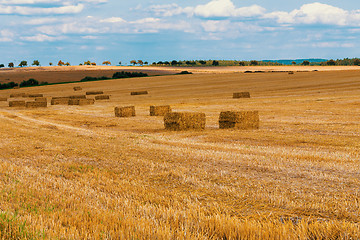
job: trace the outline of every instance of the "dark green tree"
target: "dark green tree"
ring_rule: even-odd
[[[37,60],[34,60],[32,64],[34,66],[39,66],[40,64],[41,63]]]
[[[22,67],[27,66],[27,61],[23,60],[23,62],[22,60],[18,66]]]

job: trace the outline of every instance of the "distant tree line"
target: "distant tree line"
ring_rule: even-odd
[[[263,61],[253,60],[248,61],[232,60],[174,60],[170,61],[160,61],[151,63],[150,65],[155,66],[185,66],[189,67],[194,66],[278,66],[289,65],[280,62],[267,60]],[[360,58],[345,58],[343,59],[338,59],[336,60],[332,59],[324,61],[314,61],[304,60],[300,63],[297,59],[297,62],[294,61],[290,64],[294,65],[315,66],[360,66]],[[138,65],[140,66],[149,65],[149,62],[141,60],[131,60],[130,63],[132,65]],[[97,63],[88,60],[79,64],[80,66],[85,65],[92,66],[96,66]],[[71,66],[70,62],[64,62],[60,59],[57,64],[59,66]],[[16,66],[21,67],[27,67],[29,62],[23,60]],[[33,60],[31,66],[41,66],[39,60]],[[112,65],[111,61],[107,60],[102,62],[102,65]],[[6,65],[10,68],[14,68],[16,63],[11,62]],[[0,68],[4,68],[6,64],[0,64]],[[53,66],[53,62],[49,62],[49,66]],[[120,65],[123,63],[119,60],[118,64]]]
[[[127,72],[121,71],[123,72],[118,72],[114,73],[112,77],[110,78],[105,76],[99,77],[90,77],[88,76],[82,79],[81,78],[81,82],[94,81],[104,80],[113,79],[127,78],[144,77],[148,76],[148,74],[147,73],[137,72]]]

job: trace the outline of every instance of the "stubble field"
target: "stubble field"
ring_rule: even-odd
[[[0,234],[1,238],[92,239],[355,239],[360,238],[359,216],[360,178],[359,162],[360,158],[360,71],[343,71],[296,72],[292,76],[285,72],[275,73],[235,73],[179,75],[116,80],[36,87],[1,91],[0,96],[7,96],[14,92],[42,93],[49,97],[74,95],[73,86],[81,86],[84,91],[101,90],[112,96],[110,100],[96,102],[90,106],[50,106],[45,109],[8,108],[8,102],[0,102]],[[164,130],[163,117],[149,117],[149,106],[169,104],[174,111],[206,112],[207,124],[205,131],[188,131],[176,132]],[[218,130],[219,113],[226,110],[258,110],[260,114],[260,130]],[[137,117],[129,118],[114,118],[114,107],[135,105]],[[232,99],[232,92],[251,91],[252,99]],[[150,95],[130,96],[130,91],[147,90]]]

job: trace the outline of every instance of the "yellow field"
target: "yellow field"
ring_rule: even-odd
[[[73,86],[82,86],[83,92],[101,90],[112,98],[89,106],[50,106],[46,109],[9,108],[7,102],[0,102],[0,238],[88,239],[360,239],[360,170],[360,71],[321,71],[316,72],[274,73],[235,73],[182,75],[68,84],[0,91],[0,98],[16,92],[41,93],[48,97],[74,95]],[[165,132],[162,117],[149,117],[149,105],[170,105],[174,111],[206,112],[207,126],[204,131]],[[260,114],[260,130],[218,130],[219,112],[227,110],[258,110]],[[136,118],[114,118],[114,106],[136,106]],[[251,91],[252,99],[232,99],[232,93],[243,91]],[[148,90],[148,95],[130,96],[130,92]]]

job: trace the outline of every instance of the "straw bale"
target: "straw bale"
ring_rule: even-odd
[[[90,91],[86,92],[86,95],[98,95],[103,94],[103,91]]]
[[[110,96],[108,95],[97,95],[99,96],[95,96],[95,100],[106,100],[110,99]]]
[[[35,100],[35,102],[47,102],[47,98],[45,97],[36,97]]]
[[[70,99],[70,97],[52,97],[53,100],[62,99]]]
[[[68,97],[71,99],[86,99],[86,95],[73,95]]]
[[[94,104],[95,100],[94,102],[94,99],[70,99],[68,102],[69,105],[81,105],[79,106],[86,105],[90,105]]]
[[[67,105],[69,104],[69,100],[71,99],[67,98],[53,98],[51,101],[51,105]]]
[[[10,99],[11,98],[26,97],[26,94],[24,93],[14,93],[10,95]]]
[[[148,93],[148,91],[138,91],[134,92],[131,92],[131,95],[147,95]]]
[[[76,86],[72,88],[74,89],[72,90],[77,91],[81,91],[83,89],[79,86]]]
[[[9,107],[25,107],[26,103],[25,101],[19,100],[15,100],[13,101],[9,101]]]
[[[43,97],[43,94],[28,94],[27,97],[32,98]]]
[[[16,86],[14,87],[12,88],[14,89],[20,89],[20,86]]]
[[[169,112],[171,113],[166,113],[164,117],[164,121],[165,129],[170,130],[181,131],[179,130],[198,129],[205,129],[206,121],[206,117],[205,113],[180,112]]]
[[[0,101],[7,101],[7,97],[0,97]]]
[[[47,102],[43,102],[29,101],[30,102],[26,102],[26,108],[36,108],[43,107],[47,107]]]
[[[132,117],[136,115],[135,108],[134,106],[128,106],[124,107],[115,107],[114,112],[115,110],[115,116],[118,117]]]
[[[259,112],[257,111],[240,111],[236,112],[232,111],[225,111],[220,113],[219,120],[219,128],[222,129],[234,128],[239,129],[258,129],[259,127]]]
[[[233,98],[250,98],[250,93],[248,92],[240,92],[236,93],[233,93]]]
[[[166,105],[162,106],[150,106],[150,116],[163,116],[167,113],[172,111],[170,106],[169,105]]]

